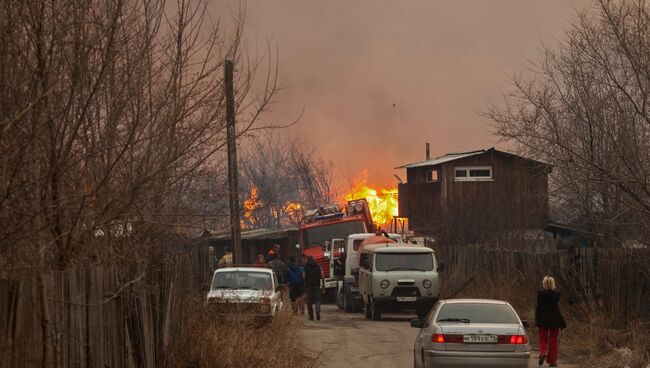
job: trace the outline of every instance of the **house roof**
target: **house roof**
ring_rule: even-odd
[[[460,159],[472,156],[483,154],[494,148],[489,148],[475,151],[459,153],[449,153],[439,157],[432,159],[417,162],[403,165],[395,168],[397,169],[406,168],[413,168],[427,166],[433,166],[448,162],[454,161]]]
[[[546,166],[551,167],[551,165],[509,153],[497,150],[494,147],[473,151],[457,153],[449,153],[432,159],[411,163],[396,167],[395,169],[424,167],[427,166],[434,166],[453,161],[473,156],[484,154],[488,152],[493,151],[507,156],[514,157]]]

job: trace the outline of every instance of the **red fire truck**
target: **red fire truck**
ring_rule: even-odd
[[[332,249],[331,240],[336,238],[344,239],[351,234],[374,232],[374,226],[366,198],[349,201],[343,211],[337,204],[307,211],[304,216],[299,227],[300,248],[304,256],[311,255],[322,268],[325,276],[325,282],[326,288],[334,288],[337,284],[337,280],[332,279],[330,271],[330,257],[335,256],[332,252],[337,252],[337,249]]]

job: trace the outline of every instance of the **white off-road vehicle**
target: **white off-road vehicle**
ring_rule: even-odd
[[[207,295],[206,302],[208,311],[217,315],[221,315],[249,317],[257,317],[271,320],[282,308],[282,299],[276,275],[270,268],[254,267],[228,267],[219,269],[214,272],[210,290]]]
[[[367,319],[380,320],[382,312],[396,312],[404,310],[415,310],[421,319],[426,315],[439,298],[438,267],[434,253],[432,249],[421,245],[398,243],[385,243],[365,246],[361,252],[359,259],[360,268],[359,275],[359,285],[360,293],[364,303],[365,315]]]

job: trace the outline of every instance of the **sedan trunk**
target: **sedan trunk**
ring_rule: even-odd
[[[445,339],[453,342],[445,341],[445,350],[450,351],[515,352],[515,345],[509,343],[487,342],[493,338],[498,340],[498,336],[524,335],[518,324],[493,324],[471,323],[441,323],[440,326],[444,335],[456,335],[451,339]]]

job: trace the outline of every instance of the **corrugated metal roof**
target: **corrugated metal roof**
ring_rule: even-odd
[[[280,239],[285,237],[291,232],[298,232],[298,228],[290,228],[286,229],[260,229],[246,230],[242,231],[241,236],[242,240],[255,239]],[[231,239],[231,235],[228,231],[227,233],[217,234],[210,238],[220,240]]]
[[[413,168],[427,166],[433,166],[452,161],[472,156],[483,154],[495,148],[484,149],[475,151],[460,153],[452,153],[441,156],[436,158],[413,163],[403,165],[395,168],[397,169],[406,168]]]

